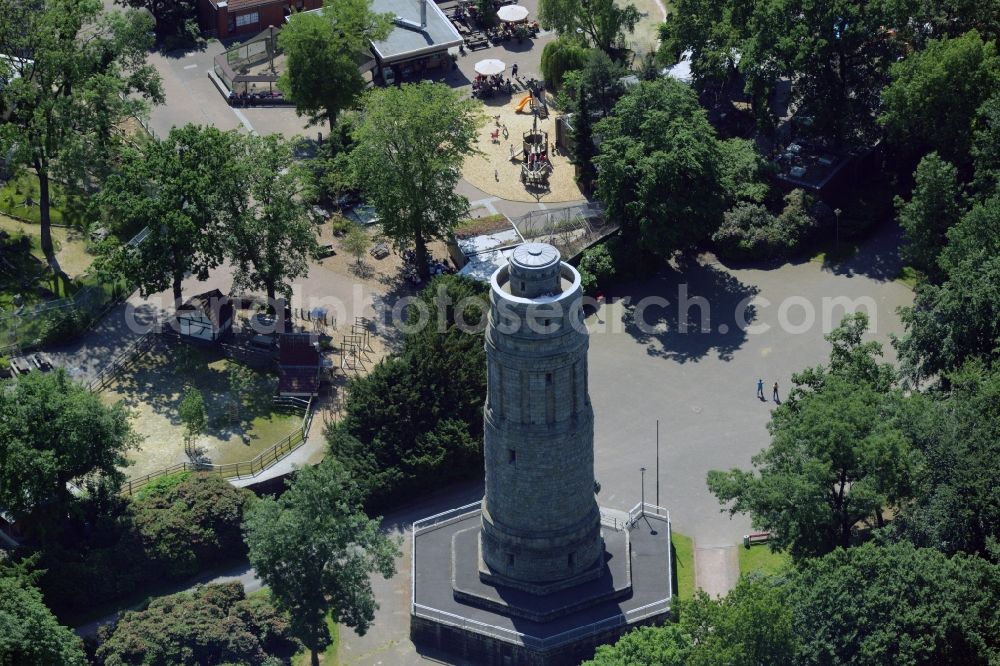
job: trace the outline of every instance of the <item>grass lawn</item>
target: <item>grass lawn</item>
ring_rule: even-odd
[[[693,538],[674,532],[671,535],[672,543],[674,574],[676,587],[674,591],[679,599],[689,599],[693,596],[695,589],[695,575]]]
[[[330,645],[319,656],[320,663],[328,666],[332,666],[338,663],[339,633],[339,625],[335,624],[328,615],[326,619],[327,624],[332,640]],[[292,662],[293,666],[308,666],[311,662],[311,653],[307,650],[302,650],[294,656]]]
[[[757,571],[764,573],[774,573],[780,570],[790,563],[790,558],[786,552],[772,552],[766,544],[755,544],[748,549],[740,545],[738,549],[739,566],[741,575],[745,575]]]
[[[904,266],[901,270],[899,275],[896,280],[913,290],[915,290],[917,285],[923,278],[923,274],[912,266]]]
[[[0,188],[0,213],[6,213],[30,220],[36,223],[40,221],[39,196],[39,186],[37,176],[32,172],[24,172],[15,179],[7,182]],[[87,226],[86,200],[79,196],[66,194],[61,185],[50,180],[50,217],[53,224],[61,224]]]
[[[133,411],[133,428],[144,437],[139,449],[129,452],[133,465],[126,469],[127,476],[134,478],[190,459],[184,447],[184,429],[177,410],[186,388],[190,385],[202,392],[208,418],[208,428],[195,442],[199,459],[216,464],[248,461],[289,434],[301,424],[301,414],[278,409],[271,403],[278,379],[272,374],[259,373],[238,416],[233,409],[227,370],[230,361],[215,352],[181,344],[171,348],[159,348],[141,358],[101,394],[108,403],[123,400]]]
[[[833,266],[849,259],[858,251],[860,245],[850,242],[841,242],[839,247],[829,247],[816,253],[811,259],[812,262],[820,263],[826,266]]]
[[[7,233],[7,240],[0,245],[0,309],[12,309],[15,305],[15,298],[19,297],[21,306],[40,302],[48,298],[65,298],[77,290],[78,283],[57,279],[47,264],[41,247],[39,226],[33,224],[23,223],[0,214],[0,231]],[[52,227],[51,232],[57,258],[61,268],[72,280],[85,274],[95,258],[86,251],[86,240],[81,230]]]

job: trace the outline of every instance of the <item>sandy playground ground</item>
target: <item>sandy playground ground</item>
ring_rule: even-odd
[[[516,91],[507,102],[492,100],[483,108],[489,122],[480,130],[478,145],[479,153],[467,158],[463,167],[463,176],[469,183],[488,194],[513,201],[554,203],[580,200],[584,197],[574,178],[574,169],[567,156],[555,150],[555,113],[551,106],[548,118],[538,120],[538,128],[548,132],[549,149],[548,156],[554,168],[550,178],[548,191],[528,188],[519,180],[523,156],[517,155],[513,161],[510,156],[511,146],[517,154],[521,152],[523,132],[533,129],[533,117],[531,113],[515,113],[515,106],[528,93]],[[509,133],[506,140],[501,130],[498,143],[491,140],[490,134],[498,128],[494,118],[498,113],[500,126],[505,125]]]

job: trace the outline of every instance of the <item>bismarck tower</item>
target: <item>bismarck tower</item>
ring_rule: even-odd
[[[506,275],[502,270],[492,288],[490,317],[486,332],[488,387],[484,423],[485,493],[482,504],[481,573],[483,579],[541,595],[600,576],[604,546],[594,488],[593,451],[593,413],[587,390],[587,355],[589,338],[583,325],[582,293],[578,282],[564,285],[559,252],[550,245],[528,244],[514,249]]]
[[[603,512],[598,508],[594,470],[594,417],[587,386],[588,333],[585,327],[580,274],[551,245],[531,243],[514,248],[507,265],[493,273],[485,338],[488,388],[484,411],[485,494],[481,501],[415,522],[413,529],[411,636],[416,643],[464,660],[485,664],[574,664],[591,656],[598,644],[613,641],[632,626],[660,621],[669,615],[672,592],[669,515],[662,508],[638,502],[631,511]]]

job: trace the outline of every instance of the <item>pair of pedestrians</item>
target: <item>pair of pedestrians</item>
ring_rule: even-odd
[[[757,396],[760,401],[765,401],[764,388],[764,383],[763,379],[759,378],[757,384]],[[773,384],[772,397],[773,401],[780,404],[779,391],[779,385],[777,381]]]

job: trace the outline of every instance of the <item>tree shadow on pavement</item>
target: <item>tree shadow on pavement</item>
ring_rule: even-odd
[[[749,303],[759,291],[756,287],[745,285],[727,271],[690,257],[679,259],[676,266],[661,273],[654,278],[629,286],[623,291],[616,291],[614,297],[625,300],[622,318],[626,332],[646,347],[647,355],[683,363],[697,361],[712,353],[722,360],[728,360],[747,340],[746,328],[756,320],[756,309]]]

